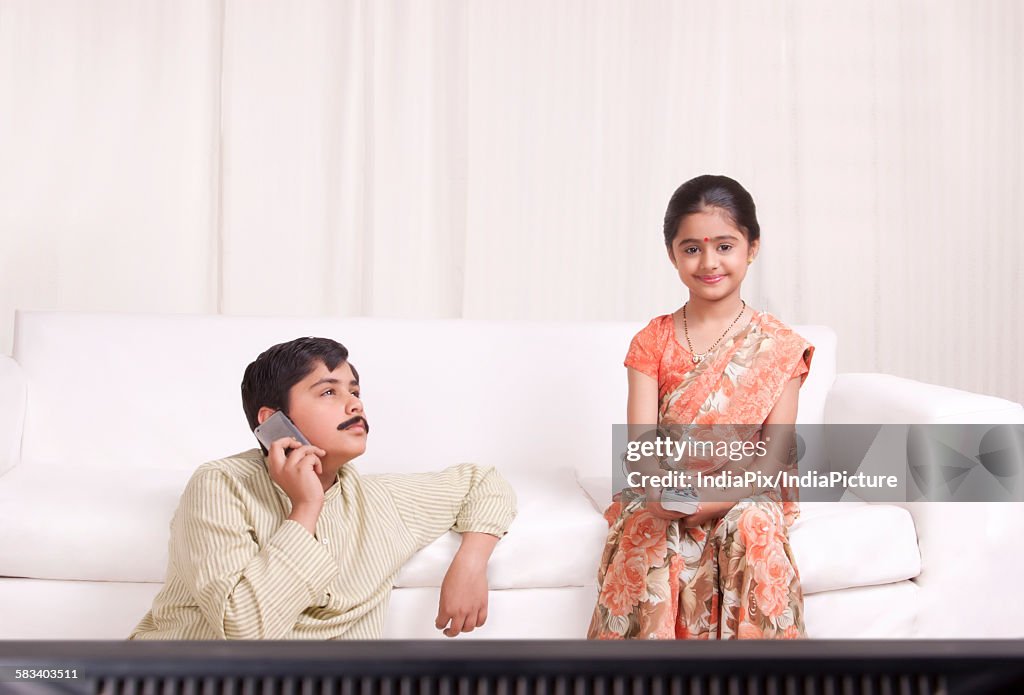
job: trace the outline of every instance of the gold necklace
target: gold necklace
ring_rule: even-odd
[[[684,304],[683,309],[684,335],[687,342],[688,348],[692,355],[692,363],[697,364],[704,360],[726,336],[745,311],[746,305],[744,300],[741,300],[742,304],[741,311],[721,336],[705,353],[699,354],[695,353],[689,337],[686,316],[686,308],[688,302]]]

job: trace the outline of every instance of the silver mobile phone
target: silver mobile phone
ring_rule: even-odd
[[[311,444],[294,424],[281,410],[275,412],[260,425],[255,428],[254,433],[261,444],[269,451],[272,443],[276,440],[285,437],[293,437],[305,446]],[[295,447],[285,447],[286,451]]]

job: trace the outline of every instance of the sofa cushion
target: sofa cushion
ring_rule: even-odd
[[[18,465],[0,479],[0,576],[57,579],[139,582],[163,582],[166,569],[170,521],[181,493],[190,475],[189,471],[146,468],[108,469]]]
[[[790,529],[790,540],[805,594],[893,583],[917,577],[921,572],[921,560],[913,518],[907,510],[887,503],[841,502],[809,502],[801,504],[801,515]]]
[[[151,606],[161,584],[102,582],[49,581],[0,578],[0,639],[90,639],[123,640]],[[894,584],[814,594],[805,600],[806,622],[809,637],[850,639],[932,637],[913,632],[919,606],[917,584],[907,581]],[[489,616],[485,626],[458,638],[534,639],[581,639],[585,634],[596,600],[596,586],[495,591],[489,596]],[[437,611],[438,587],[398,588],[392,593],[382,636],[399,639],[435,639],[443,637],[433,625]],[[960,636],[970,638],[991,636],[976,627],[968,627],[968,632]]]
[[[126,582],[163,582],[166,571],[170,521],[190,473],[178,470],[139,468],[133,470],[54,468],[40,466],[18,466],[0,479],[0,576]],[[518,514],[508,534],[497,544],[487,571],[492,589],[581,586],[594,581],[607,527],[577,486],[571,469],[555,469],[529,475],[503,472],[518,493]],[[459,536],[451,531],[417,553],[400,572],[396,586],[438,586],[459,544]]]
[[[933,636],[919,633],[918,618],[921,607],[921,591],[914,581],[902,581],[895,583],[814,593],[805,599],[805,624],[808,636],[813,639],[908,639]],[[959,637],[983,637],[983,633],[974,630],[971,635],[964,634]]]
[[[601,516],[594,513],[592,506],[576,485],[574,474],[570,469],[555,469],[547,472],[530,475],[519,473],[504,474],[515,489],[518,497],[518,513],[508,533],[496,546],[488,567],[489,585],[493,589],[581,586],[595,583],[599,563],[607,533],[607,524]],[[458,534],[451,531],[423,549],[407,562],[396,579],[395,585],[401,587],[438,587],[460,542]]]

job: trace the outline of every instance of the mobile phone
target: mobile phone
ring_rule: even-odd
[[[303,445],[310,445],[309,441],[286,415],[281,410],[275,412],[260,425],[255,428],[254,433],[261,444],[269,451],[272,443],[276,440],[285,437],[293,437]],[[286,452],[295,447],[285,447]]]
[[[670,487],[663,489],[660,504],[664,509],[686,514],[693,514],[697,511],[700,501],[699,497],[695,489],[690,486],[683,488]]]

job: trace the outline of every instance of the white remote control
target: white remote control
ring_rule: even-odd
[[[689,486],[684,488],[676,488],[672,487],[663,489],[660,504],[664,509],[686,514],[692,514],[697,511],[700,501],[695,489]]]

